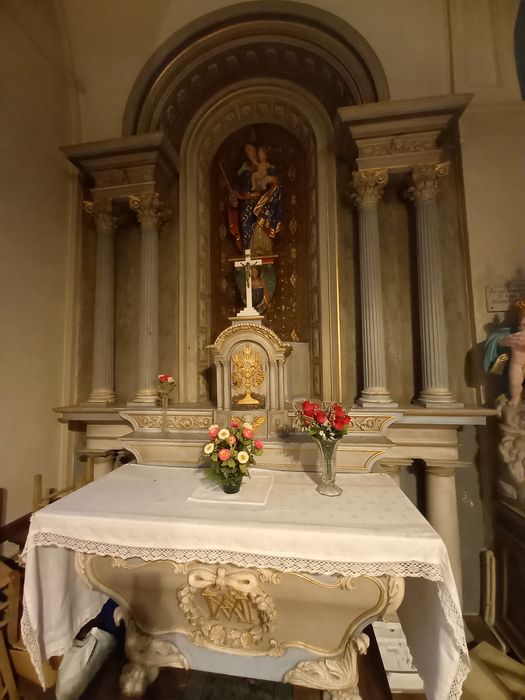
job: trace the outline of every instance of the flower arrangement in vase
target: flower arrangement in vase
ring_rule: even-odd
[[[322,460],[322,482],[316,489],[320,494],[330,496],[339,496],[343,490],[335,484],[335,469],[333,457],[337,446],[341,438],[347,433],[351,420],[350,414],[342,408],[341,404],[324,402],[320,404],[305,399],[297,412],[302,424],[302,430],[308,433],[316,442],[321,452]]]
[[[255,457],[261,455],[263,450],[263,444],[261,440],[255,439],[253,424],[246,422],[242,423],[239,419],[233,418],[229,427],[220,428],[217,424],[210,426],[208,430],[209,441],[203,448],[204,455],[211,460],[211,464],[206,473],[207,478],[221,485],[225,493],[237,493],[240,489],[243,477],[249,475],[249,466],[255,464]]]
[[[169,396],[175,385],[175,381],[172,375],[166,374],[159,374],[158,377],[159,384],[158,388],[158,392],[160,396],[162,409],[161,426],[161,434],[164,438],[167,432],[166,427],[167,413],[167,409],[169,401]]]

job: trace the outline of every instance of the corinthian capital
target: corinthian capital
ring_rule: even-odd
[[[373,169],[358,171],[352,172],[352,184],[355,191],[351,196],[354,203],[359,209],[368,206],[376,205],[382,196],[383,190],[388,181],[388,174],[387,170]]]
[[[412,171],[412,175],[413,185],[407,189],[406,195],[412,200],[417,202],[436,199],[439,189],[439,179],[447,176],[449,172],[450,162],[445,162],[441,163],[427,164],[415,166]]]
[[[111,199],[100,199],[102,200],[88,201],[84,201],[83,204],[85,212],[94,217],[97,232],[111,232],[116,226],[117,220],[113,213],[113,205]]]
[[[170,217],[171,213],[164,205],[158,193],[151,193],[142,195],[130,195],[129,200],[130,208],[135,211],[142,226],[153,226],[158,230]]]

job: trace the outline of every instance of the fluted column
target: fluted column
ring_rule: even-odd
[[[392,407],[397,405],[392,401],[387,387],[381,275],[378,212],[377,207],[388,178],[387,170],[366,170],[353,173],[353,186],[355,190],[352,198],[359,210],[359,244],[363,361],[363,389],[358,400],[359,405],[369,407]]]
[[[157,385],[158,381],[159,327],[159,306],[158,241],[159,229],[166,217],[157,193],[139,196],[130,196],[129,200],[131,209],[136,212],[141,226],[141,254],[140,287],[138,330],[139,337],[138,352],[138,391],[134,399],[134,403],[155,405],[158,399]]]
[[[108,404],[115,401],[116,397],[114,389],[115,317],[115,246],[114,233],[115,221],[112,214],[112,203],[111,199],[84,202],[85,211],[94,217],[97,232],[93,344],[92,389],[87,402]]]
[[[462,601],[462,580],[460,539],[455,476],[456,468],[462,464],[453,462],[442,462],[438,460],[426,460],[425,473],[425,515],[427,519],[441,537],[446,545],[453,574],[460,598]]]
[[[457,407],[461,405],[454,401],[449,388],[447,349],[447,336],[444,307],[441,254],[437,210],[438,181],[449,173],[449,163],[415,166],[412,173],[413,185],[407,191],[409,198],[414,202],[416,215],[419,304],[422,374],[422,386],[417,402],[427,407],[439,407],[445,405]]]

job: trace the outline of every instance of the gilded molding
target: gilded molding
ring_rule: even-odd
[[[222,347],[226,341],[233,336],[247,331],[260,336],[269,342],[275,350],[282,352],[286,356],[291,353],[292,347],[288,344],[284,343],[271,329],[256,324],[246,323],[241,323],[234,326],[230,326],[221,332],[211,347],[217,351],[221,351]]]
[[[439,189],[439,180],[449,174],[450,166],[450,162],[443,162],[434,164],[426,164],[415,166],[412,170],[412,179],[414,184],[406,190],[406,194],[411,201],[419,202],[431,200],[436,200]]]
[[[365,207],[377,205],[382,196],[384,188],[388,181],[388,173],[386,169],[368,169],[370,170],[356,171],[352,172],[352,186],[356,191],[352,193],[351,198],[355,205],[360,209]]]
[[[207,430],[214,420],[211,416],[187,415],[172,415],[168,414],[166,417],[166,428],[168,431],[183,430]],[[162,425],[162,414],[153,415],[149,414],[140,414],[133,416],[139,429],[161,429]]]

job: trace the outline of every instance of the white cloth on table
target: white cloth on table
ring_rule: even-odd
[[[33,514],[25,550],[26,570],[22,635],[38,671],[43,658],[64,653],[83,624],[97,614],[107,597],[89,587],[75,567],[75,552],[152,560],[169,559],[181,562],[228,563],[243,567],[275,568],[281,571],[333,575],[389,575],[405,577],[406,594],[398,614],[429,700],[460,697],[463,680],[468,671],[468,657],[459,600],[444,542],[391,479],[383,474],[353,474],[337,475],[344,494],[337,498],[325,498],[315,491],[314,475],[302,472],[272,471],[273,483],[266,506],[235,505],[188,500],[204,476],[196,469],[128,464]]]

